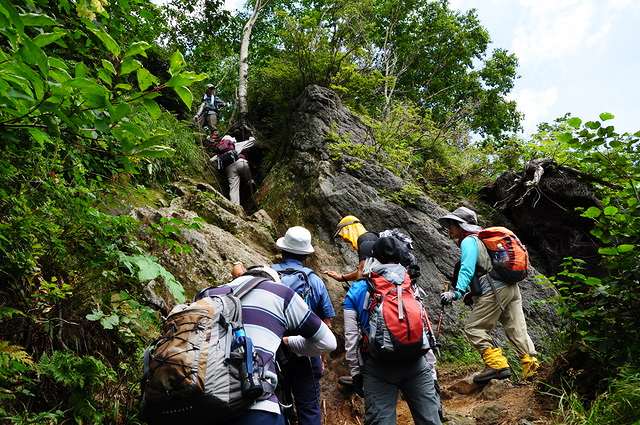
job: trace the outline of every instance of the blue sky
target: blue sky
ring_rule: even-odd
[[[475,7],[481,21],[491,35],[493,48],[506,48],[519,57],[519,78],[511,95],[518,103],[519,110],[525,114],[523,125],[526,135],[534,131],[539,122],[549,121],[568,112],[585,120],[594,119],[602,112],[612,112],[617,118],[612,122],[618,131],[634,132],[640,130],[640,0],[450,0],[451,8],[465,11]]]

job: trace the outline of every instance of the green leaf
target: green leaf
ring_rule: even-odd
[[[184,293],[184,289],[178,280],[161,265],[157,263],[156,257],[142,255],[130,256],[120,253],[120,261],[133,273],[134,268],[138,270],[137,277],[140,282],[146,282],[160,277],[163,279],[165,286],[178,303],[184,303],[186,299]]]
[[[154,120],[160,117],[161,114],[161,110],[157,103],[153,100],[149,99],[144,99],[143,102],[144,107]]]
[[[100,320],[104,317],[104,313],[100,310],[93,310],[92,313],[86,315],[85,318],[88,320],[92,321],[96,321]]]
[[[572,138],[572,134],[568,132],[564,132],[557,135],[557,140],[563,143],[568,143]]]
[[[83,78],[88,76],[89,74],[89,70],[87,66],[82,62],[77,62],[74,69],[76,79],[77,78]]]
[[[138,85],[141,91],[145,91],[155,83],[159,80],[145,68],[141,68],[136,71]]]
[[[40,146],[44,146],[45,144],[46,143],[50,141],[50,139],[49,135],[45,132],[39,129],[35,128],[30,128],[28,131],[30,135]]]
[[[103,59],[101,61],[103,67],[113,75],[117,74],[116,73],[116,71],[113,65],[110,61]]]
[[[101,29],[89,28],[100,40],[111,54],[115,56],[119,56],[121,51],[119,46],[117,43],[108,33]]]
[[[183,72],[178,74],[171,77],[169,81],[165,85],[168,87],[181,87],[188,86],[195,82],[203,80],[207,78],[207,74],[199,74],[192,72]]]
[[[182,69],[185,65],[185,63],[184,58],[182,54],[179,50],[175,52],[174,53],[170,59],[170,66],[169,71],[170,75],[174,75]]]
[[[138,69],[142,68],[142,63],[137,60],[132,58],[128,58],[122,62],[120,69],[120,74],[122,75],[126,75]]]
[[[8,13],[8,17],[12,25],[14,25],[18,33],[23,33],[24,29],[24,24],[21,17],[15,8],[12,3],[6,0],[0,0],[0,6]],[[1,8],[0,12],[2,12]]]
[[[46,15],[31,13],[24,14],[20,14],[20,17],[24,26],[32,26],[41,27],[48,26],[57,25],[57,21],[50,17]]]
[[[614,256],[618,255],[618,251],[616,248],[612,247],[604,247],[598,249],[598,253],[602,255],[613,256]]]
[[[616,214],[619,210],[617,207],[611,206],[607,206],[604,210],[604,215],[607,216],[612,216]]]
[[[601,126],[600,122],[594,121],[589,121],[585,123],[585,125],[586,127],[593,130],[597,130]]]
[[[48,71],[48,64],[47,57],[44,53],[41,48],[36,45],[31,39],[25,37],[22,41],[23,45],[20,50],[21,55],[27,64],[34,65],[38,67],[42,74],[46,75]]]
[[[592,218],[596,218],[600,216],[602,212],[599,208],[595,207],[589,207],[582,215],[583,217]]]
[[[150,44],[144,41],[137,41],[139,42],[134,42],[129,48],[124,55],[124,59],[132,56],[141,55],[144,57],[147,57],[146,52],[146,50],[150,48],[151,46]]]
[[[50,67],[56,68],[67,71],[69,68],[67,64],[62,60],[56,57],[49,57],[48,60]]]
[[[87,105],[91,107],[102,107],[107,105],[108,93],[109,93],[105,88],[98,84],[93,80],[86,78],[75,78],[64,83],[62,87],[70,87],[78,89],[87,100]]]
[[[577,117],[573,117],[569,119],[568,118],[567,123],[568,125],[576,129],[578,129],[580,126],[582,122],[583,121],[579,118]]]
[[[635,249],[635,245],[629,244],[620,244],[622,245],[618,245],[617,248],[618,253],[624,253],[629,252]]]
[[[65,35],[65,31],[57,31],[52,33],[44,33],[40,34],[33,39],[34,44],[41,48],[46,46],[56,41],[61,38]]]
[[[607,112],[604,112],[599,115],[600,120],[605,121],[610,120],[615,118],[616,117],[612,114]]]
[[[117,122],[126,116],[131,112],[131,108],[129,104],[125,102],[116,105],[110,109],[111,122]]]
[[[116,314],[111,314],[110,316],[102,318],[100,322],[104,329],[112,329],[119,324],[119,316]]]
[[[173,89],[178,95],[186,106],[189,108],[191,108],[193,100],[193,96],[190,90],[186,87],[174,87]]]

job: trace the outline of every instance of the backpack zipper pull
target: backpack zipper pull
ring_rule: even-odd
[[[403,298],[402,295],[402,285],[398,285],[397,287],[398,305],[398,316],[399,320],[404,320]]]

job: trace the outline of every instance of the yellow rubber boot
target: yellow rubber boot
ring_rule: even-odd
[[[505,379],[510,377],[511,373],[507,359],[504,356],[500,348],[491,347],[486,349],[482,353],[482,357],[486,366],[486,368],[481,372],[473,377],[473,381],[478,384],[485,384],[494,379]]]
[[[494,347],[485,349],[482,353],[482,357],[484,361],[487,366],[493,369],[500,369],[509,368],[508,362],[505,356],[502,354],[502,350],[499,348],[492,348]]]
[[[524,354],[521,359],[522,371],[522,375],[523,379],[531,378],[536,375],[539,368],[540,364],[537,358],[528,354]]]

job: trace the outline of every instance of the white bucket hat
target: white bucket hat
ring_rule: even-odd
[[[311,243],[311,234],[306,228],[299,226],[295,226],[288,229],[284,236],[277,240],[276,245],[280,250],[295,254],[300,254],[304,255],[313,253],[315,251]]]
[[[464,207],[459,207],[452,212],[447,214],[444,216],[439,218],[438,220],[442,226],[447,227],[449,223],[447,221],[454,221],[464,230],[471,233],[478,233],[483,229],[478,224],[477,217],[476,213],[472,210],[468,208]]]

